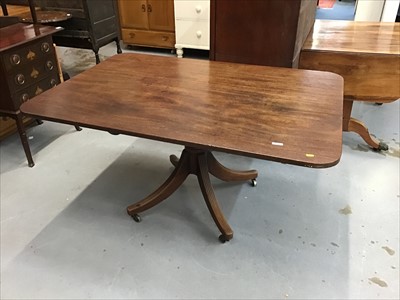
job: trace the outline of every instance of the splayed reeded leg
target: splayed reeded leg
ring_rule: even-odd
[[[148,196],[142,200],[134,204],[130,205],[127,209],[128,214],[132,216],[139,213],[144,211],[158,204],[164,200],[172,194],[184,181],[189,174],[189,161],[187,153],[183,152],[182,157],[172,174],[169,177],[158,189]]]
[[[207,156],[207,162],[209,170],[210,173],[214,176],[221,180],[229,182],[232,181],[239,181],[254,180],[258,176],[258,172],[255,170],[244,171],[240,171],[234,170],[227,168],[217,161],[213,154],[210,152]]]
[[[388,146],[385,142],[380,142],[375,138],[371,136],[368,129],[364,123],[356,119],[351,117],[351,113],[353,104],[353,100],[349,100],[345,99],[343,106],[343,131],[352,132],[359,134],[367,144],[375,150],[379,151],[384,150],[384,151],[388,150]]]
[[[256,185],[255,181],[258,176],[258,172],[255,170],[242,171],[234,170],[228,168],[219,163],[215,157],[211,152],[207,152],[207,159],[208,171],[214,176],[219,179],[227,182],[236,181],[244,181],[251,180],[253,186]],[[179,161],[178,157],[174,155],[170,155],[170,162],[176,167]]]
[[[212,153],[204,153],[197,156],[199,169],[197,174],[198,180],[203,196],[211,215],[215,222],[222,235],[219,238],[221,242],[223,242],[231,240],[233,236],[233,232],[231,228],[227,222],[221,210],[217,200],[214,193],[211,183],[209,175],[209,170],[207,164],[208,160],[207,157]]]
[[[138,222],[141,220],[138,214],[156,205],[164,200],[174,192],[184,181],[189,174],[193,174],[197,176],[200,187],[205,201],[214,221],[221,233],[219,238],[221,242],[229,241],[233,236],[233,232],[225,218],[215,196],[210,180],[209,173],[223,180],[228,181],[254,180],[257,176],[257,171],[253,170],[244,172],[230,170],[221,165],[215,158],[210,151],[207,151],[186,147],[183,151],[179,159],[174,155],[170,155],[170,161],[175,167],[175,169],[168,179],[157,190],[147,197],[137,203],[130,205],[127,209],[128,213]]]

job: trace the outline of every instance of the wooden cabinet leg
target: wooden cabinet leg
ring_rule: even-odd
[[[35,165],[34,164],[30,150],[30,149],[26,134],[25,129],[22,118],[22,114],[21,113],[17,113],[15,117],[17,127],[18,131],[25,154],[27,158],[29,167],[33,167]]]
[[[117,54],[121,54],[122,52],[119,39],[118,36],[115,40],[117,48]]]
[[[95,54],[96,64],[99,64],[100,63],[99,50],[100,49],[93,49],[93,50]]]
[[[8,12],[7,7],[5,0],[1,0],[0,3],[1,1],[1,6],[3,14],[3,16],[8,16]]]
[[[176,46],[176,53],[178,58],[183,58],[183,54],[184,52],[182,47],[180,46]]]

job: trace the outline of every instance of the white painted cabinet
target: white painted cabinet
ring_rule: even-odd
[[[210,48],[210,0],[174,0],[175,26],[176,45],[175,43],[176,52],[178,57],[183,57],[183,48],[187,48],[209,50]]]

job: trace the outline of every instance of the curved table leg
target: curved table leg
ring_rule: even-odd
[[[363,138],[366,143],[374,149],[379,151],[384,150],[388,150],[388,146],[384,143],[377,140],[371,136],[369,132],[367,127],[360,121],[351,117],[351,113],[353,104],[353,101],[345,99],[343,103],[343,131],[350,132],[354,132],[358,134]]]
[[[211,152],[207,152],[207,160],[208,172],[220,180],[228,182],[233,181],[238,181],[255,180],[258,176],[258,172],[255,170],[242,171],[234,170],[228,168],[219,163],[215,157]],[[179,161],[178,157],[174,155],[170,155],[170,162],[176,167]]]
[[[133,216],[150,208],[158,204],[164,200],[172,194],[184,181],[189,174],[190,174],[188,165],[189,161],[188,155],[184,152],[182,154],[182,159],[180,160],[178,165],[173,172],[169,177],[158,189],[148,196],[142,200],[138,202],[127,207],[127,211],[129,215]]]
[[[179,158],[175,155],[170,155],[170,161],[172,165],[176,167],[177,166],[179,162]]]
[[[205,153],[198,156],[198,162],[199,172],[197,176],[198,180],[203,196],[211,215],[218,228],[222,234],[219,238],[221,242],[223,242],[231,240],[233,236],[233,232],[231,228],[227,222],[220,208],[214,193],[210,180],[208,172],[209,170],[207,166],[207,153]]]
[[[238,171],[227,168],[218,162],[217,160],[211,152],[209,152],[207,156],[207,161],[209,172],[214,176],[221,180],[229,182],[230,181],[238,181],[255,180],[259,173],[255,170],[243,171]]]
[[[127,208],[128,214],[132,216],[138,223],[141,219],[137,214],[146,210],[154,206],[164,200],[174,192],[184,181],[189,174],[193,174],[197,176],[202,193],[205,201],[214,221],[221,233],[219,238],[221,242],[225,242],[231,240],[233,236],[233,232],[225,218],[220,208],[214,193],[210,180],[209,173],[218,175],[217,177],[227,181],[254,180],[258,173],[254,170],[245,172],[233,171],[221,165],[210,152],[202,150],[186,147],[183,151],[179,159],[174,155],[170,155],[170,161],[176,168],[167,180],[157,190],[147,197],[137,203],[131,205]]]
[[[371,136],[368,130],[368,129],[364,124],[364,123],[356,119],[352,118],[351,118],[348,125],[348,131],[356,132],[357,133],[363,138],[366,143],[374,149],[379,151],[384,150],[388,150],[388,147],[386,143],[380,142]]]

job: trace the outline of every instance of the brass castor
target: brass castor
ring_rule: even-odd
[[[230,239],[230,238],[222,234],[218,237],[218,238],[221,243],[224,243],[229,241]]]
[[[135,222],[140,223],[142,220],[140,216],[141,215],[135,214],[134,214],[131,216]]]
[[[389,148],[387,144],[383,142],[380,142],[378,148],[374,150],[381,151],[387,151]]]

